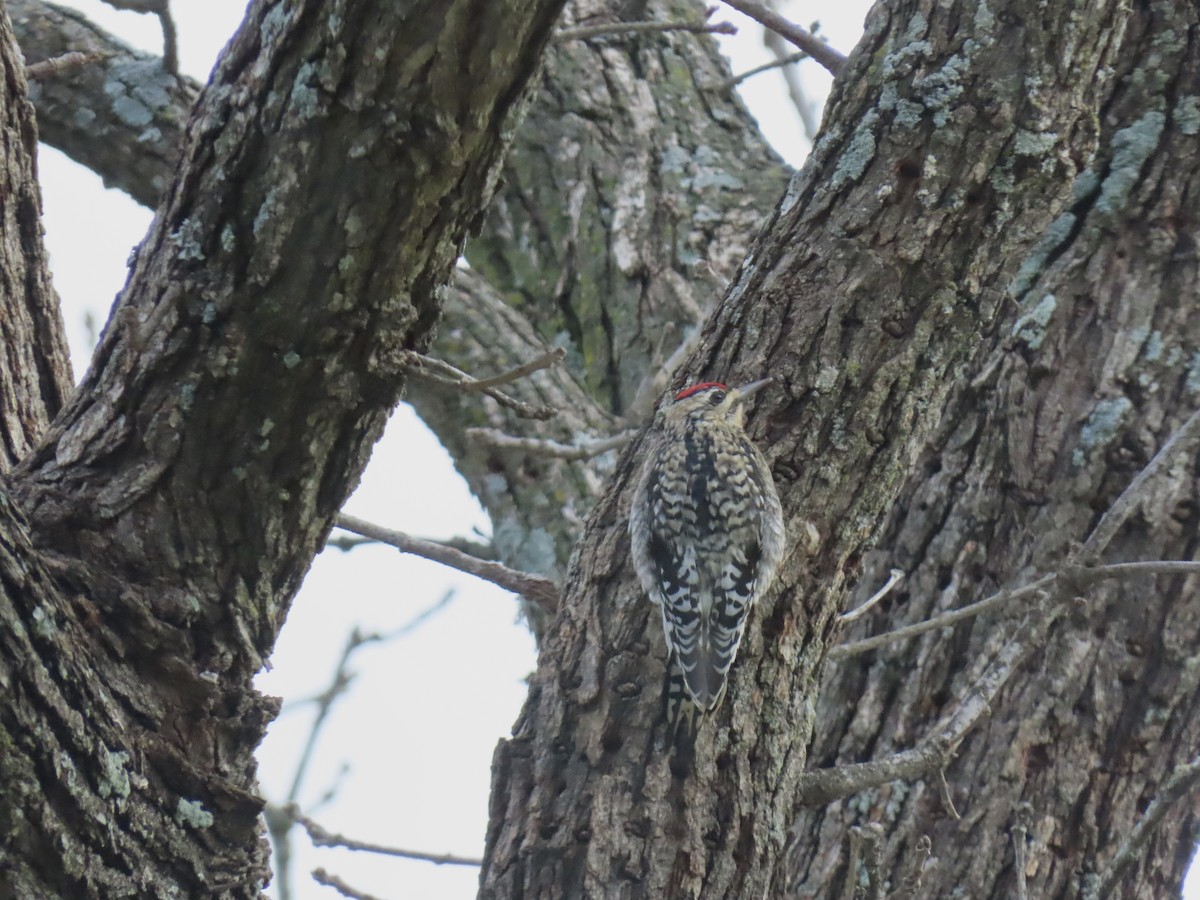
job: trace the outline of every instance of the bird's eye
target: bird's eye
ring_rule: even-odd
[[[721,404],[726,399],[726,392],[722,390],[714,390],[710,395],[709,400],[710,404],[715,407]]]

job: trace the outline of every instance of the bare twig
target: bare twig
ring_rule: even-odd
[[[294,821],[304,827],[314,845],[318,847],[335,847],[396,857],[430,862],[437,865],[471,866],[476,867],[482,865],[482,860],[450,854],[435,854],[390,847],[353,839],[328,831],[301,813],[295,806],[290,806],[287,811]]]
[[[849,624],[860,618],[889,593],[904,577],[904,572],[897,568],[892,568],[887,582],[867,600],[857,608],[839,616],[837,620],[843,624]]]
[[[177,33],[174,21],[170,14],[168,1],[163,0],[161,7],[157,14],[163,36],[163,68],[169,74],[175,76],[179,74]]]
[[[463,537],[456,537],[443,540],[437,540],[422,538],[430,543],[439,544],[481,559],[492,560],[496,559],[496,552],[494,547],[491,543]],[[382,543],[376,540],[359,536],[343,535],[331,535],[326,542],[326,547],[347,552],[361,546]]]
[[[348,663],[353,653],[363,645],[383,640],[381,635],[371,633],[365,634],[356,627],[351,632],[347,639],[335,668],[332,679],[328,687],[316,698],[317,708],[305,745],[302,750],[285,802],[289,804],[296,802],[304,780],[310,760],[327,717],[337,699],[343,695],[352,682],[354,677],[348,670]]]
[[[1017,895],[1017,900],[1029,900],[1028,894],[1026,870],[1027,862],[1026,858],[1027,850],[1027,830],[1024,824],[1019,823],[1012,828],[1011,833],[1014,851],[1014,867],[1016,875]]]
[[[942,797],[945,806],[950,818],[955,821],[961,820],[961,816],[956,808],[945,774],[945,770],[941,769],[938,773]]]
[[[356,627],[348,637],[328,687],[310,701],[316,704],[317,708],[284,805],[268,804],[264,813],[275,856],[275,867],[278,894],[282,900],[291,898],[291,853],[290,830],[295,821],[292,811],[299,797],[311,758],[323,727],[335,702],[345,694],[354,677],[348,668],[350,659],[356,651],[367,644],[387,642],[411,633],[448,605],[454,597],[454,590],[449,590],[433,605],[399,628],[386,634],[364,633]],[[328,802],[332,794],[332,789],[321,799],[320,804]]]
[[[1109,508],[1086,540],[1081,551],[1081,560],[1087,562],[1094,560],[1103,552],[1129,516],[1144,498],[1145,486],[1171,459],[1176,453],[1192,446],[1200,436],[1200,409],[1191,415],[1171,436],[1162,447]]]
[[[1200,755],[1179,766],[1174,770],[1101,876],[1092,875],[1085,884],[1083,894],[1084,900],[1100,900],[1115,895],[1114,888],[1129,867],[1142,858],[1145,847],[1173,805],[1183,798],[1193,794],[1200,786]]]
[[[778,33],[798,48],[806,52],[817,62],[836,76],[845,63],[846,57],[803,28],[790,21],[765,5],[754,0],[724,0],[727,5],[739,11],[768,28]]]
[[[884,884],[881,872],[884,832],[882,827],[877,821],[861,826],[855,826],[850,829],[852,838],[857,838],[858,854],[867,877],[866,900],[884,900]]]
[[[520,594],[547,611],[553,612],[558,606],[558,586],[552,581],[542,576],[515,570],[496,562],[476,558],[445,545],[413,537],[402,532],[391,530],[343,513],[336,518],[337,527],[385,543],[402,551],[423,557],[494,583],[510,591]]]
[[[463,391],[483,391],[489,388],[500,386],[527,376],[537,371],[556,365],[565,358],[565,350],[559,347],[555,347],[542,354],[534,359],[494,376],[475,380],[463,385]]]
[[[71,51],[64,54],[37,62],[26,67],[26,77],[31,81],[43,80],[109,58],[110,54],[103,52],[93,52]]]
[[[467,428],[464,436],[484,442],[499,449],[518,451],[528,454],[570,460],[581,460],[588,459],[625,445],[637,434],[637,430],[628,430],[605,438],[591,439],[582,439],[573,444],[566,444],[551,440],[513,436],[492,428],[477,428]]]
[[[412,351],[403,351],[404,365],[410,373],[439,384],[465,391],[477,390],[496,400],[500,404],[512,410],[522,417],[543,420],[551,418],[555,411],[546,405],[536,406],[517,399],[493,387],[480,386],[481,380],[473,377],[444,361]]]
[[[775,69],[793,65],[809,57],[807,53],[800,51],[752,68],[733,76],[720,84],[720,90],[730,90],[752,77]]]
[[[1029,584],[1014,590],[1004,589],[982,600],[959,609],[879,635],[834,647],[829,652],[829,659],[838,659],[861,654],[893,642],[905,640],[930,631],[950,626],[962,620],[976,616],[1008,602],[1026,597],[1045,589],[1057,578],[1057,574],[1050,574],[1037,579]]]
[[[101,0],[115,9],[157,15],[163,35],[163,67],[171,75],[178,75],[178,48],[176,28],[170,13],[168,0]]]
[[[921,622],[865,639],[833,647],[829,653],[829,659],[838,659],[861,654],[885,645],[910,638],[929,631],[947,627],[965,619],[979,615],[991,609],[1049,588],[1060,581],[1070,585],[1085,585],[1091,582],[1147,574],[1184,575],[1200,574],[1200,561],[1174,560],[1117,563],[1087,568],[1067,568],[1063,572],[1047,574],[1022,587],[1012,590],[1004,589],[980,601]]]
[[[810,143],[814,141],[820,125],[818,113],[820,107],[810,101],[805,90],[798,68],[791,66],[783,68],[782,73],[789,97],[800,118],[806,137]],[[767,28],[764,32],[764,45],[775,56],[777,61],[791,59],[795,55],[789,53],[789,44],[779,33]]]
[[[879,760],[842,766],[805,773],[800,782],[800,796],[804,805],[819,805],[897,780],[914,780],[944,769],[949,764],[957,747],[982,716],[990,710],[992,702],[1012,675],[1034,651],[1044,643],[1054,623],[1063,613],[1063,604],[1052,604],[1043,596],[1029,611],[1024,620],[955,707],[935,725],[930,736],[917,747]]]
[[[554,35],[554,40],[559,41],[584,40],[595,37],[629,34],[683,32],[733,35],[737,34],[737,28],[730,22],[718,22],[714,23],[638,21],[581,26],[562,29]]]
[[[318,884],[331,887],[338,891],[342,896],[356,900],[379,900],[381,899],[353,888],[338,876],[330,874],[323,868],[318,868],[311,873],[312,877]]]
[[[912,862],[908,872],[903,878],[899,887],[891,896],[893,900],[912,900],[917,897],[922,881],[926,865],[931,855],[932,847],[932,842],[928,835],[921,835],[917,842]]]

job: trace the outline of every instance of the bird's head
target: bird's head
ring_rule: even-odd
[[[772,378],[768,377],[739,387],[732,388],[718,382],[701,382],[681,389],[662,412],[668,420],[680,421],[697,418],[722,420],[741,427],[744,419],[744,400],[771,382]]]

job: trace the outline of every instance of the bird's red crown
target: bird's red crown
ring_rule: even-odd
[[[675,398],[676,401],[682,400],[699,392],[711,388],[715,388],[723,390],[727,390],[726,384],[715,382],[702,382],[690,386],[683,389],[678,392]]]

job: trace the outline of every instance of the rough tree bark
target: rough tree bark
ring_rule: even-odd
[[[17,897],[256,896],[269,875],[252,756],[275,705],[252,690],[251,679],[269,653],[293,594],[357,478],[404,383],[401,350],[425,347],[438,310],[438,292],[484,206],[560,3],[515,1],[489,4],[255,2],[197,104],[184,137],[181,163],[80,388],[62,405],[69,373],[39,243],[31,112],[6,10],[0,10],[9,195],[2,246],[20,251],[5,259],[6,305],[18,311],[4,413],[39,441],[7,474],[0,509],[0,848],[0,894]]]
[[[1083,601],[1039,617],[1033,603],[826,668],[833,616],[856,583],[872,589],[893,564],[909,571],[909,583],[876,611],[872,632],[926,617],[1062,567],[1078,542],[1194,405],[1200,381],[1195,217],[1200,94],[1196,11],[1186,4],[907,2],[880,5],[838,86],[813,158],[790,187],[686,368],[687,375],[780,376],[752,424],[768,448],[798,543],[779,594],[758,610],[723,714],[704,730],[690,764],[664,746],[659,711],[661,640],[627,569],[623,510],[634,447],[590,522],[514,739],[498,747],[483,893],[488,896],[837,896],[865,876],[847,865],[846,830],[868,822],[883,826],[881,871],[895,888],[911,870],[927,835],[939,864],[923,872],[922,896],[1016,896],[1018,858],[1031,896],[1075,897],[1091,888],[1172,767],[1195,750],[1196,586],[1180,576],[1078,589]],[[450,358],[475,372],[508,366],[564,333],[576,368],[538,376],[530,391],[580,399],[579,431],[605,429],[680,345],[637,343],[698,308],[689,242],[662,242],[659,221],[721,221],[703,255],[752,229],[712,186],[729,173],[758,177],[744,162],[750,127],[700,73],[687,93],[673,75],[704,70],[695,37],[555,45],[531,130],[472,262],[491,284],[464,285],[463,308],[496,291],[478,336],[507,315],[518,339],[499,349],[488,337],[457,341]],[[562,569],[575,524],[556,525],[537,478],[563,464],[471,451],[455,434],[480,420],[477,406],[436,426],[491,512],[513,527],[502,554],[544,572]],[[804,768],[871,760],[921,744],[941,717],[973,697],[1001,648],[1011,660],[987,722],[969,736],[944,774],[962,819],[950,817],[937,771],[812,808],[801,805]],[[1154,482],[1150,499],[1110,546],[1106,559],[1192,558],[1197,520],[1194,450]],[[1160,898],[1179,883],[1196,831],[1195,802],[1178,804],[1114,895]],[[604,140],[578,137],[580,120],[604,133],[615,114],[596,91],[632,85],[659,115],[655,129],[632,117],[617,172],[583,154]],[[574,510],[593,502],[602,467],[564,480]],[[697,170],[682,191],[639,195],[643,185],[661,186],[681,160]],[[733,133],[725,143],[691,138],[709,116]],[[589,20],[604,8],[579,3],[573,21]],[[489,409],[487,423],[515,428]]]

